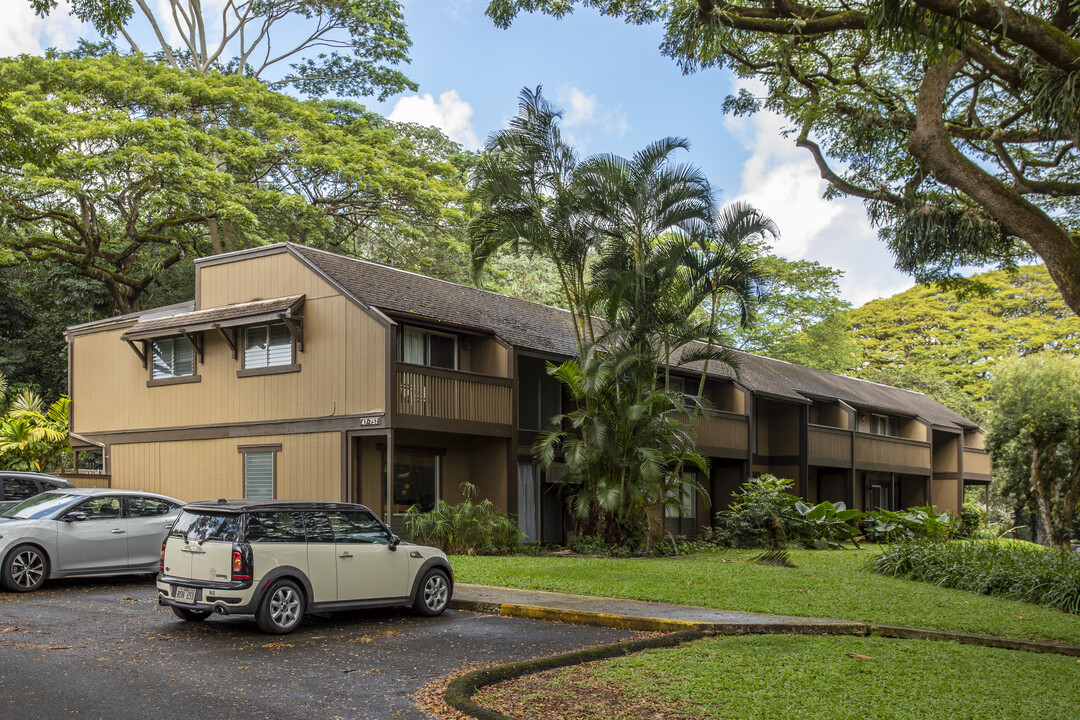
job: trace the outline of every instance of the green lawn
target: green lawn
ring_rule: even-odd
[[[867,569],[868,557],[875,549],[856,551],[791,551],[797,569],[747,564],[755,551],[711,551],[675,558],[637,559],[612,559],[569,557],[481,557],[455,556],[451,558],[457,582],[558,591],[586,595],[630,598],[742,611],[831,618],[962,631],[1013,637],[1057,640],[1080,644],[1080,617],[1022,602],[1002,600],[879,575]]]
[[[659,708],[666,708],[663,717],[754,720],[956,720],[1037,718],[1041,720],[1074,720],[1080,695],[1080,663],[1073,657],[1027,653],[944,643],[848,637],[756,636],[711,638],[670,649],[648,651],[618,659],[552,671],[482,691],[476,698],[479,703],[500,708],[513,707],[515,716],[530,720],[551,717],[554,710],[573,708],[565,717],[651,718]]]

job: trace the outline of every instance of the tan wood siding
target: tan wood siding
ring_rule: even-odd
[[[219,332],[208,332],[204,334],[205,361],[196,365],[199,382],[147,388],[148,371],[128,345],[120,339],[123,329],[73,336],[72,341],[72,378],[74,430],[79,434],[324,417],[385,411],[385,329],[381,324],[289,257],[279,256],[310,276],[311,282],[281,288],[267,284],[262,288],[274,287],[274,294],[310,292],[303,307],[305,350],[294,355],[300,372],[237,378],[241,364]],[[202,269],[203,273],[223,270],[258,261],[254,260]]]
[[[930,468],[930,444],[866,434],[855,434],[855,462],[875,466],[895,466],[911,468]]]
[[[511,404],[512,382],[505,379],[490,378],[464,373],[417,366],[399,366],[396,371],[396,411],[401,414],[430,418],[510,425],[512,417]]]
[[[959,437],[950,435],[945,439],[941,439],[941,434],[939,433],[935,440],[933,451],[933,468],[936,473],[956,473],[958,470],[958,447]]]
[[[852,433],[845,430],[837,430],[829,428],[811,426],[808,431],[808,456],[819,459],[830,459],[850,463],[852,452]]]
[[[939,511],[943,511],[947,510],[958,515],[960,510],[959,491],[960,485],[960,481],[955,479],[934,479],[932,485],[932,495],[931,502]]]
[[[978,475],[990,475],[992,471],[991,457],[983,451],[979,451],[970,449],[964,449],[963,454],[963,470],[965,475],[975,474]]]
[[[511,362],[511,352],[494,340],[489,338],[470,338],[469,366],[461,368],[476,373],[506,378],[510,376],[509,370]]]
[[[749,445],[748,420],[747,416],[718,415],[714,417],[699,417],[694,428],[694,440],[700,446],[723,448],[746,451]],[[687,422],[688,418],[684,416],[683,422]]]
[[[339,433],[261,436],[239,439],[234,438],[114,445],[110,448],[113,469],[111,486],[120,489],[134,489],[160,493],[187,501],[243,497],[243,455],[237,449],[240,445],[280,444],[282,449],[275,454],[275,496],[280,499],[341,500],[341,437]]]

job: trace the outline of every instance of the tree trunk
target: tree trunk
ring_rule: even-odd
[[[966,60],[962,53],[956,53],[953,59],[941,59],[927,70],[918,94],[916,105],[916,127],[909,140],[909,146],[914,156],[922,160],[940,182],[961,191],[985,209],[1006,232],[1023,240],[1043,259],[1051,276],[1069,307],[1080,315],[1080,239],[1067,232],[1060,224],[1017,192],[984,170],[961,153],[952,143],[944,123],[944,99],[951,82]]]

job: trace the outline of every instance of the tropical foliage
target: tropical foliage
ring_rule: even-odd
[[[754,82],[727,100],[726,110],[739,114],[769,111],[786,116],[797,145],[809,151],[832,194],[861,198],[901,268],[922,280],[955,278],[964,267],[989,263],[1014,264],[1034,251],[1045,261],[1068,306],[1080,312],[1080,248],[1076,204],[1080,189],[1076,177],[1080,156],[1073,149],[1080,119],[1076,74],[1080,59],[1080,11],[1073,3],[1020,0],[805,0],[787,3],[703,0],[663,3],[646,0],[493,0],[486,11],[499,27],[507,27],[519,12],[538,11],[560,17],[584,5],[635,24],[660,23],[666,30],[661,50],[687,72],[723,66]]]
[[[464,188],[461,167],[446,159],[430,159],[416,149],[430,145],[416,128],[393,126],[355,104],[303,102],[271,91],[255,80],[215,73],[199,75],[170,68],[135,56],[80,60],[25,57],[0,60],[0,260],[66,265],[80,276],[102,283],[121,313],[137,309],[141,295],[169,269],[191,257],[282,240],[317,245],[354,254],[371,254],[370,246],[393,245],[392,261],[405,266],[430,254],[438,264],[441,247],[458,253]]]
[[[205,75],[221,72],[259,79],[272,88],[290,88],[310,96],[359,96],[378,95],[379,99],[417,86],[394,67],[408,61],[409,40],[400,3],[395,0],[230,0],[214,4],[173,0],[156,3],[127,0],[76,0],[68,5],[71,13],[94,27],[106,41],[101,43],[82,42],[75,55],[114,53],[118,43],[134,54],[145,54],[176,68]],[[29,0],[32,7],[42,15],[56,8],[56,0]]]
[[[909,539],[946,540],[960,530],[960,521],[947,512],[940,513],[930,506],[911,507],[905,510],[890,511],[879,508],[869,512],[863,528],[867,537],[872,540],[890,542]],[[978,517],[976,513],[976,527]]]
[[[873,559],[873,567],[878,573],[932,583],[941,587],[962,589],[982,594],[1042,604],[1073,614],[1080,612],[1080,554],[1045,548],[1019,541],[992,541],[974,540],[944,543],[913,541],[891,544]]]
[[[1025,357],[1010,359],[997,364],[991,388],[991,419],[988,440],[996,476],[1003,481],[1024,487],[1032,493],[1041,521],[1041,542],[1067,548],[1072,534],[1072,527],[1080,500],[1080,360],[1051,352]]]
[[[69,400],[64,395],[47,407],[36,393],[28,389],[19,390],[9,400],[7,379],[0,373],[0,469],[27,471],[44,471],[69,467],[68,426]]]
[[[672,162],[675,152],[689,148],[685,139],[664,138],[629,158],[601,154],[581,160],[561,136],[558,111],[535,89],[522,91],[518,115],[488,142],[486,155],[479,164],[476,196],[481,208],[469,225],[474,274],[481,276],[491,256],[505,247],[543,257],[554,267],[575,331],[579,358],[552,371],[565,385],[577,406],[539,439],[536,451],[542,465],[551,465],[559,449],[566,459],[568,492],[581,535],[600,534],[612,542],[643,535],[646,549],[652,545],[653,529],[646,508],[663,506],[682,496],[687,466],[704,468],[687,431],[677,420],[689,403],[696,418],[701,405],[669,391],[668,367],[679,363],[735,363],[715,318],[721,301],[735,304],[743,317],[759,276],[749,243],[775,231],[773,223],[751,207],[739,204],[718,211],[710,184],[698,168]]]
[[[463,482],[461,489],[465,499],[461,503],[452,506],[440,499],[431,511],[424,512],[419,505],[409,508],[404,519],[405,532],[409,540],[420,544],[437,546],[451,554],[512,554],[521,550],[525,535],[518,527],[516,520],[499,509],[488,498],[480,502],[475,501],[478,491],[475,485]]]
[[[1044,265],[1023,266],[1016,271],[996,271],[975,275],[970,279],[985,290],[979,294],[967,294],[923,284],[886,299],[875,300],[847,313],[861,363],[857,375],[884,383],[896,378],[903,387],[925,391],[934,396],[962,393],[981,404],[986,404],[994,365],[1004,357],[1049,351],[1070,354],[1080,353],[1080,319],[1063,301]]]

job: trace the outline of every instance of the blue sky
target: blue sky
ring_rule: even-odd
[[[634,27],[585,9],[559,21],[543,16],[521,15],[509,30],[498,30],[484,14],[487,0],[403,0],[413,46],[406,74],[419,84],[419,91],[366,105],[393,118],[436,125],[456,141],[475,149],[516,111],[519,90],[543,84],[545,95],[565,109],[563,132],[583,154],[606,152],[628,155],[663,136],[688,137],[692,148],[679,159],[700,166],[719,190],[722,203],[744,198],[771,215],[781,228],[775,251],[784,257],[817,261],[843,270],[842,296],[856,305],[903,290],[914,282],[894,269],[891,257],[868,223],[859,201],[822,201],[824,186],[808,153],[781,136],[782,119],[768,115],[736,119],[725,117],[720,106],[736,80],[729,74],[716,69],[684,77],[672,60],[660,56],[660,26]],[[0,55],[39,53],[48,46],[71,47],[86,29],[59,9],[47,21],[34,17],[27,0],[0,0],[0,11],[8,22],[0,30]]]

